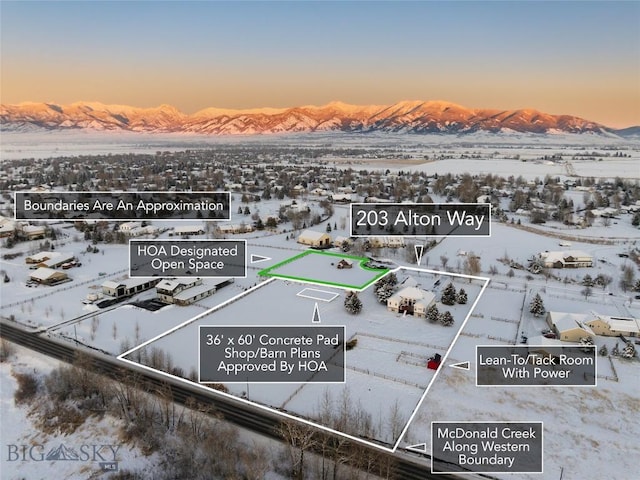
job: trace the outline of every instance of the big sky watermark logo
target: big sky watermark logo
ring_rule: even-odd
[[[5,460],[8,462],[49,462],[53,461],[70,462],[88,462],[95,463],[102,471],[118,471],[119,462],[118,453],[122,446],[117,444],[92,444],[70,445],[60,443],[56,445],[28,444],[7,444]]]

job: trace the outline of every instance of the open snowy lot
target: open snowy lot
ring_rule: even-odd
[[[444,285],[451,279],[456,288],[465,288],[469,299],[466,305],[443,306],[438,303],[440,310],[450,310],[455,320],[453,327],[446,327],[422,318],[390,312],[378,302],[370,288],[360,293],[364,308],[359,315],[350,315],[343,306],[345,291],[330,287],[313,287],[337,295],[331,302],[318,302],[322,325],[345,325],[347,339],[357,339],[357,345],[346,353],[346,384],[227,384],[230,393],[248,398],[253,401],[312,419],[319,419],[320,413],[319,397],[338,404],[346,395],[354,405],[360,405],[376,426],[375,437],[392,446],[434,375],[434,371],[426,368],[427,359],[437,353],[444,356],[468,313],[484,282],[424,272],[401,270],[397,273],[399,282],[410,278],[428,291],[439,278]],[[128,354],[126,358],[145,363],[155,349],[164,351],[171,359],[171,364],[185,372],[195,372],[198,364],[197,351],[190,347],[198,341],[198,325],[310,325],[316,300],[298,294],[309,288],[307,284],[282,280],[269,280],[231,302],[220,307]],[[399,415],[393,422],[387,418],[390,407],[397,404]]]
[[[388,269],[377,269],[366,267],[367,258],[327,252],[308,250],[302,254],[260,272],[261,275],[285,279],[299,280],[329,285],[339,285],[358,290],[362,289],[383,276],[387,273]],[[348,262],[349,268],[337,268],[340,261]]]

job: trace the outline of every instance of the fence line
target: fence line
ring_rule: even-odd
[[[379,339],[392,342],[414,345],[442,350],[446,350],[446,348],[441,346],[427,343],[407,340],[402,340],[391,337],[382,336],[369,333],[365,333],[357,332],[357,335],[361,335],[361,336]]]
[[[519,324],[519,320],[509,319],[498,317],[491,316],[491,320],[514,324]]]
[[[377,372],[373,372],[367,369],[363,369],[358,367],[352,366],[345,366],[345,368],[361,373],[378,377],[387,380],[411,386],[421,389],[426,389],[426,385],[422,385],[412,382],[401,379]]]
[[[11,307],[48,297],[56,293],[74,288],[91,283],[96,282],[96,278],[80,282],[73,282],[73,284],[63,288],[58,288],[52,291],[50,290],[56,287],[47,287],[49,291],[43,294],[16,302],[8,304],[1,305],[0,309]],[[107,275],[97,278],[100,279],[104,279],[109,278],[122,273],[128,272],[128,269],[122,269]]]

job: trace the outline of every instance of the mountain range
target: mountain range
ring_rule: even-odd
[[[37,129],[82,129],[160,133],[171,132],[216,135],[240,135],[327,131],[356,132],[439,133],[460,134],[478,132],[511,132],[545,134],[562,133],[582,134],[587,133],[625,135],[630,129],[616,130],[592,121],[569,115],[553,115],[530,109],[507,110],[467,108],[453,103],[441,101],[404,101],[389,105],[356,105],[334,102],[321,106],[309,106],[239,110],[208,108],[189,115],[168,104],[153,108],[140,108],[123,105],[107,105],[95,102],[78,102],[67,105],[48,103],[23,103],[15,105],[0,105],[0,126],[3,130],[17,131]]]

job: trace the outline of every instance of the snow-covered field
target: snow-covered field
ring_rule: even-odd
[[[435,373],[425,367],[427,359],[436,353],[444,355],[467,315],[484,282],[422,272],[400,270],[397,274],[400,282],[410,276],[425,289],[431,288],[439,277],[443,286],[451,280],[457,288],[464,287],[469,297],[466,305],[443,306],[438,303],[439,310],[450,310],[456,322],[452,328],[432,323],[422,318],[390,312],[376,300],[371,288],[359,293],[364,305],[361,314],[351,316],[343,307],[345,290],[322,286],[322,290],[338,295],[331,302],[320,302],[319,310],[323,325],[345,325],[347,339],[358,338],[357,346],[346,353],[346,384],[227,384],[231,394],[246,397],[261,404],[281,409],[313,419],[318,418],[320,407],[318,400],[327,394],[336,402],[347,393],[355,405],[361,405],[379,427],[375,437],[392,445],[397,440],[393,435],[388,420],[389,406],[397,403],[405,424]],[[198,369],[198,352],[191,347],[198,339],[198,326],[205,325],[310,325],[315,300],[297,295],[310,285],[277,279],[266,282],[235,301],[217,309],[143,347],[148,355],[152,349],[161,349],[171,356],[172,364],[188,373]],[[135,361],[141,352],[134,351],[126,356]]]
[[[370,415],[375,437],[392,446],[431,381],[435,379],[400,445],[429,442],[431,420],[544,421],[544,474],[517,478],[562,478],[635,480],[637,471],[640,401],[640,362],[598,356],[598,387],[482,388],[475,386],[475,345],[510,345],[538,335],[547,327],[543,317],[535,317],[527,310],[534,295],[540,293],[547,310],[640,317],[640,300],[619,286],[621,268],[634,264],[624,255],[639,244],[638,228],[631,226],[630,214],[621,214],[606,225],[598,217],[589,228],[570,227],[554,221],[532,226],[525,215],[507,214],[533,230],[493,222],[491,238],[444,238],[423,254],[421,268],[463,274],[469,252],[480,257],[481,275],[492,278],[451,350],[448,363],[471,361],[471,372],[442,367],[437,376],[423,365],[429,356],[447,351],[483,284],[456,277],[453,284],[469,293],[468,304],[442,308],[451,311],[457,324],[448,328],[419,318],[394,314],[377,302],[370,287],[359,294],[364,306],[361,315],[349,315],[344,308],[345,289],[278,279],[266,281],[256,274],[307,249],[295,241],[302,228],[280,227],[278,232],[259,231],[227,237],[247,239],[249,253],[269,257],[269,261],[247,266],[249,275],[188,307],[166,306],[153,312],[126,303],[102,310],[81,302],[105,281],[127,278],[127,246],[98,244],[99,253],[87,253],[87,243],[75,229],[59,226],[64,233],[55,250],[75,253],[83,265],[65,271],[73,280],[53,287],[25,285],[30,272],[23,257],[40,250],[38,241],[21,243],[10,252],[22,250],[24,255],[0,261],[0,267],[12,280],[2,285],[0,315],[90,345],[116,355],[150,340],[143,350],[162,349],[187,376],[197,371],[198,325],[310,325],[316,300],[323,325],[346,325],[346,337],[359,339],[356,348],[346,352],[346,384],[226,384],[232,394],[317,421],[328,403],[336,412],[344,401]],[[310,149],[329,146],[398,148],[403,158],[325,156],[313,162],[342,169],[368,169],[438,173],[487,173],[535,180],[550,176],[640,179],[640,149],[637,142],[594,136],[475,135],[455,136],[303,134],[267,137],[213,137],[75,132],[3,133],[0,155],[5,159],[112,153],[147,153],[216,147],[220,144],[275,145],[301,145]],[[35,431],[24,411],[12,403],[14,380],[7,365],[1,365],[2,443],[51,441]],[[277,273],[360,285],[371,278],[370,273],[358,268],[338,270],[323,255],[309,255],[304,263],[285,263]],[[551,269],[549,278],[510,266],[509,261],[524,265],[538,252],[568,249],[582,250],[595,258],[593,268]],[[241,203],[241,193],[233,193],[231,223],[252,223],[251,215],[236,212],[240,205],[262,216],[278,214],[280,200]],[[7,462],[3,455],[2,478],[46,478],[52,462],[39,464],[35,471],[32,462]],[[330,222],[333,236],[347,236],[348,207],[335,204],[333,216],[313,229],[323,231]],[[437,274],[400,270],[439,296],[448,276],[436,287]],[[113,442],[114,428],[98,423],[78,432],[78,441],[94,436]],[[52,367],[39,357],[26,354],[14,368],[45,370]],[[585,296],[582,278],[606,275],[613,280],[605,288],[595,287]],[[380,249],[375,255],[408,267],[404,250]],[[581,158],[588,151],[606,152],[609,147],[623,150],[628,157]],[[79,478],[72,466],[56,462],[56,477]],[[580,208],[586,203],[584,191],[568,190],[563,194]],[[306,287],[324,290],[326,301],[299,295]],[[314,214],[325,214],[313,195],[302,195]],[[618,338],[596,337],[595,344],[612,349]],[[575,237],[569,248],[561,245],[559,234]],[[154,291],[140,293],[133,301],[155,297]],[[152,222],[161,229],[176,226],[170,222]],[[127,358],[138,361],[142,350],[134,350]],[[130,462],[142,462],[133,451]],[[543,158],[561,154],[562,161]],[[510,199],[500,200],[506,209]],[[392,421],[392,409],[400,414]],[[220,303],[236,300],[218,309]],[[170,238],[167,230],[159,238]]]
[[[340,254],[317,252],[319,251],[309,250],[289,261],[273,267],[262,273],[263,275],[287,279],[301,279],[322,284],[338,284],[358,290],[386,274],[387,270],[367,268],[364,264],[368,259]],[[350,262],[351,267],[339,269],[338,264],[342,260]]]

